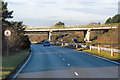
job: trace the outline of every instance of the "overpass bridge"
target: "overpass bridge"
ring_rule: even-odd
[[[53,40],[52,39],[52,33],[55,32],[61,32],[74,31],[83,31],[84,33],[84,40],[86,41],[90,41],[90,35],[91,31],[95,31],[104,30],[108,30],[115,29],[118,27],[114,26],[112,27],[96,27],[92,28],[94,27],[90,28],[91,27],[87,28],[64,28],[58,29],[60,28],[56,29],[58,28],[30,28],[25,30],[26,35],[33,34],[37,32],[38,33],[40,33],[47,32],[48,34],[49,41]]]

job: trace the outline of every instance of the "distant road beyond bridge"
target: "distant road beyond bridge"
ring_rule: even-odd
[[[52,32],[61,32],[74,31],[84,31],[84,38],[86,41],[90,41],[90,32],[92,31],[105,30],[109,30],[118,28],[114,26],[112,27],[102,27],[88,28],[63,28],[59,29],[55,28],[30,28],[25,30],[26,34],[26,35],[33,34],[36,32],[40,33],[38,32],[42,33],[40,32],[47,32],[48,34],[49,41],[51,41],[52,37]]]

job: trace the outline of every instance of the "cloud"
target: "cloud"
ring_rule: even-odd
[[[78,6],[74,6],[74,8],[72,5],[72,7],[68,6],[67,6],[62,9],[70,12],[75,11],[76,12],[83,13],[87,14],[87,13],[91,14],[95,14],[99,15],[103,16],[101,15],[111,16],[112,13],[112,15],[116,13],[117,15],[117,3],[118,5],[117,0],[116,1],[116,2],[112,0],[108,1],[99,0],[95,0],[90,2],[89,0],[85,0],[85,1],[80,0],[78,3],[74,4],[75,5],[80,4]],[[71,5],[73,4],[71,1]]]
[[[23,22],[30,26],[31,25],[51,25],[58,21],[65,21],[68,25],[70,24],[70,20],[72,20],[72,24],[76,25],[81,24],[88,24],[88,23],[96,21],[101,22],[99,21],[103,22],[109,17],[114,15],[117,14],[117,6],[118,0],[85,0],[6,0],[4,1],[8,2],[8,8],[14,11],[14,20],[20,20],[18,19],[25,21]]]
[[[24,3],[23,2],[19,3],[13,2],[9,2],[9,4],[16,5],[24,5]]]
[[[101,9],[87,8],[64,8],[64,10],[70,11],[74,11],[83,13],[96,14],[103,15],[107,15],[111,16],[112,13],[113,15],[115,11],[116,13],[116,8],[113,8],[108,7]],[[107,11],[106,13],[104,12]]]

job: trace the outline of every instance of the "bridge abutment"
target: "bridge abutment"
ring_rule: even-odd
[[[48,34],[48,40],[51,41],[52,39],[52,31],[49,31]]]
[[[86,30],[88,31],[84,31],[84,41],[90,41],[91,29]]]

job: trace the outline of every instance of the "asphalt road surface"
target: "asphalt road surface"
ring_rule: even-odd
[[[91,56],[79,51],[72,49],[61,47],[52,46],[48,47],[43,47],[43,45],[36,44],[32,44],[31,46],[32,50],[32,56],[28,63],[27,64],[21,72],[17,77],[18,78],[118,78],[118,65],[112,63],[95,57]]]

